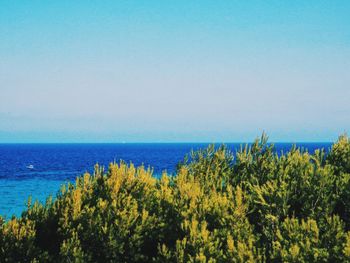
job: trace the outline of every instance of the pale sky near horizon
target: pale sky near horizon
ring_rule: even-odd
[[[334,141],[340,133],[350,132],[350,1],[137,1],[0,1],[0,142],[220,142],[251,141],[265,130],[272,141]]]

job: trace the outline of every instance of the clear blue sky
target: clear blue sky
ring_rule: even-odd
[[[350,1],[140,1],[11,1],[0,1],[0,142],[107,142],[250,141],[266,130],[272,141],[334,141],[339,134],[350,130]]]

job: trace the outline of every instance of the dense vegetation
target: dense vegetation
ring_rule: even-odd
[[[49,198],[45,204],[28,202],[28,208],[20,218],[13,218],[6,221],[0,217],[0,262],[7,262],[350,262],[350,141],[348,136],[341,136],[328,153],[319,149],[313,154],[295,147],[289,152],[278,156],[264,135],[251,146],[245,146],[234,155],[223,146],[216,149],[212,146],[206,149],[191,153],[178,167],[176,176],[163,175],[160,179],[153,178],[151,170],[124,163],[111,163],[107,171],[96,165],[94,174],[85,174],[77,179],[75,184],[63,186],[55,200]]]

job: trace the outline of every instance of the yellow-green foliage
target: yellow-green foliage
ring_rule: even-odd
[[[111,163],[107,170],[96,165],[94,174],[85,174],[77,178],[75,184],[64,185],[55,199],[49,198],[45,204],[28,202],[28,208],[20,218],[13,218],[6,221],[0,217],[0,262],[350,262],[350,142],[348,136],[341,136],[327,154],[321,149],[312,154],[294,147],[290,152],[277,156],[273,145],[266,143],[268,138],[264,135],[250,146],[246,145],[234,155],[223,146],[217,148],[211,146],[204,150],[193,152],[179,164],[176,175],[163,174],[159,180],[152,175],[152,170],[123,163]]]

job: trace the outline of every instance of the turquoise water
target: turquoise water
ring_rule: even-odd
[[[143,164],[154,168],[154,175],[157,176],[164,171],[171,173],[175,171],[177,163],[183,159],[184,155],[192,150],[206,147],[209,144],[0,144],[0,215],[8,217],[14,215],[19,216],[25,208],[29,196],[31,195],[33,200],[45,201],[47,196],[56,194],[62,184],[66,182],[74,182],[76,176],[80,175],[87,171],[91,172],[96,162],[106,167],[110,162],[122,160],[129,162],[132,161],[135,165],[139,165]],[[297,145],[307,148],[311,153],[317,148],[323,147],[327,149],[332,145],[329,143],[302,143]],[[277,152],[288,151],[293,144],[288,143],[275,143]],[[241,144],[227,144],[234,151],[239,148]]]

